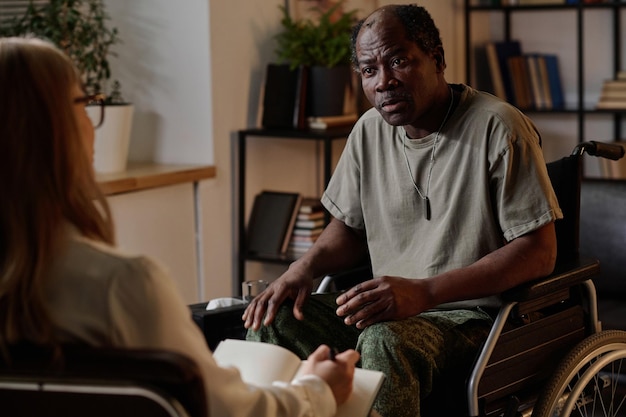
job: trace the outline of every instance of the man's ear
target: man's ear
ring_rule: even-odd
[[[446,67],[445,57],[444,52],[442,47],[437,47],[435,51],[433,52],[433,56],[435,60],[437,66],[440,71],[443,71]]]

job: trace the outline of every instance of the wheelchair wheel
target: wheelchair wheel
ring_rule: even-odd
[[[585,339],[572,350],[563,360],[552,377],[548,380],[533,409],[532,417],[601,416],[626,416],[626,332],[615,330],[607,330],[595,334]]]

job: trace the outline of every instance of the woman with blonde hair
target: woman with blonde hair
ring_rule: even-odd
[[[21,341],[57,346],[67,343],[81,343],[96,347],[154,348],[175,351],[186,355],[198,363],[203,375],[210,416],[331,416],[351,391],[354,367],[359,355],[353,349],[339,354],[334,361],[328,360],[329,348],[323,345],[309,357],[307,374],[291,383],[260,388],[245,385],[236,369],[219,367],[215,362],[200,330],[191,319],[190,313],[171,280],[155,262],[145,257],[125,254],[114,248],[113,226],[108,205],[97,184],[92,164],[94,131],[105,115],[101,100],[101,111],[92,121],[84,108],[100,98],[84,94],[78,72],[68,57],[48,42],[33,38],[2,38],[0,42],[0,194],[4,202],[0,206],[0,350]]]

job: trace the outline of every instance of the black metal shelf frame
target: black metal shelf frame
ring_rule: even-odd
[[[607,110],[593,110],[585,107],[584,46],[584,11],[604,9],[610,10],[612,14],[613,36],[613,72],[617,73],[621,69],[622,59],[621,10],[626,7],[626,2],[617,0],[600,3],[586,3],[582,0],[575,4],[523,5],[477,5],[471,0],[465,0],[465,74],[466,82],[470,82],[473,68],[471,34],[471,18],[473,13],[503,13],[505,41],[511,41],[511,15],[516,12],[523,11],[549,12],[570,11],[576,12],[576,32],[577,60],[576,68],[577,80],[577,102],[574,109],[541,111],[527,111],[527,113],[577,113],[578,142],[584,142],[585,117],[589,114],[613,114],[613,122],[614,140],[622,140],[622,130],[621,122],[626,112],[622,110],[611,111]]]
[[[296,260],[286,255],[278,254],[271,256],[247,255],[246,250],[246,226],[245,209],[246,203],[245,199],[246,185],[246,146],[248,138],[253,137],[260,139],[268,139],[277,138],[297,140],[310,140],[321,142],[323,146],[323,174],[324,188],[328,185],[332,172],[332,145],[334,141],[348,138],[352,125],[324,130],[267,129],[263,128],[255,128],[238,131],[236,152],[237,166],[237,177],[235,183],[235,195],[237,196],[236,231],[237,240],[236,245],[236,264],[235,279],[233,283],[233,294],[240,294],[241,284],[245,279],[245,271],[246,261],[253,261],[278,264],[288,264]],[[327,213],[326,221],[330,220]]]

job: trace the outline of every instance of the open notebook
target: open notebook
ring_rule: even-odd
[[[297,355],[282,347],[266,343],[231,339],[226,339],[219,344],[214,353],[214,357],[218,364],[225,367],[234,367],[238,368],[244,381],[254,385],[268,385],[275,381],[290,381],[297,376],[303,361]],[[382,383],[385,375],[377,371],[356,368],[353,385],[353,391],[347,402],[338,407],[336,417],[367,417]]]

